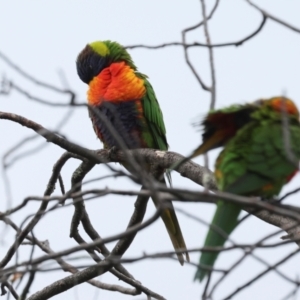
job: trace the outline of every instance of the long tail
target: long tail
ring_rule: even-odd
[[[175,250],[187,250],[186,246],[180,227],[175,211],[173,205],[171,201],[167,201],[169,202],[167,203],[169,207],[162,212],[161,217],[164,223],[169,235]],[[177,256],[180,263],[182,266],[184,263],[184,257],[182,253],[177,253]],[[186,259],[186,261],[190,262],[188,251],[184,252]],[[155,206],[159,205],[156,199],[152,198],[155,205]],[[166,184],[164,177],[162,180],[161,178],[161,183]]]
[[[224,203],[223,201],[219,201],[217,205],[217,209],[214,216],[209,230],[205,240],[204,247],[221,247],[226,243],[227,237],[233,230],[237,224],[239,214],[241,210],[240,206],[234,204],[228,203]],[[219,252],[202,252],[200,257],[199,266],[211,267],[212,268],[218,256]],[[199,268],[198,269],[195,275],[194,280],[198,280],[201,282],[211,271]]]

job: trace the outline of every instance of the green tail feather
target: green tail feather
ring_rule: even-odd
[[[186,246],[176,214],[173,205],[171,201],[168,201],[168,206],[171,207],[166,209],[162,212],[161,217],[167,230],[172,243],[175,250],[187,250]],[[181,253],[177,253],[177,256],[180,263],[182,266],[184,263],[184,255]],[[187,251],[184,253],[187,261],[189,262],[189,255]],[[158,203],[154,196],[152,199],[155,205],[156,207]],[[164,177],[161,181],[161,183],[166,184]]]
[[[228,236],[233,230],[237,224],[239,214],[241,210],[240,206],[234,204],[228,203],[224,203],[223,201],[219,201],[217,205],[217,209],[213,219],[212,224],[215,229],[215,231],[211,226],[205,240],[204,247],[222,247],[225,243],[227,239],[226,235]],[[214,263],[218,256],[219,252],[202,252],[200,259],[199,265],[209,267],[213,267]],[[195,275],[194,280],[198,280],[201,282],[210,271],[198,268],[198,269]]]

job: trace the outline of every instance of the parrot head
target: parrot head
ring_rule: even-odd
[[[263,114],[268,114],[273,118],[282,118],[282,113],[286,113],[289,118],[291,118],[299,120],[299,111],[297,107],[294,102],[290,99],[282,96],[279,96],[268,99],[260,99],[252,103],[259,108],[259,112]]]
[[[130,55],[125,48],[118,43],[107,40],[105,41],[97,41],[87,44],[86,46],[79,54],[76,61],[77,71],[78,75],[83,82],[87,83],[87,84],[105,68],[112,64],[112,63],[124,61],[128,65],[134,70],[136,71],[137,69],[132,60]]]

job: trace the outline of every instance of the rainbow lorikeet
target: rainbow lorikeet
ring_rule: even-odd
[[[87,44],[77,57],[77,72],[81,80],[89,85],[87,95],[91,120],[96,134],[103,143],[105,148],[120,148],[117,140],[105,123],[99,117],[99,113],[105,117],[128,149],[145,148],[152,148],[162,150],[167,150],[168,146],[166,136],[166,131],[161,110],[153,89],[146,76],[138,71],[130,55],[125,48],[116,42],[108,41],[98,41]],[[185,242],[171,200],[168,204],[169,208],[165,209],[161,215],[163,221],[166,227],[175,250],[186,250]],[[183,264],[184,260],[182,252],[177,254],[180,264]],[[187,252],[185,252],[186,259],[189,261],[189,257]],[[164,178],[160,179],[165,185]],[[153,199],[155,205],[157,200]]]
[[[297,172],[300,156],[300,133],[299,112],[296,106],[291,100],[284,97],[275,97],[270,99],[259,100],[249,104],[235,106],[210,112],[203,121],[204,128],[203,143],[193,152],[192,156],[197,156],[219,146],[225,146],[223,150],[219,155],[215,164],[215,176],[219,190],[245,196],[257,196],[265,199],[269,199],[279,194],[282,188]],[[236,226],[241,209],[239,205],[228,203],[221,200],[217,202],[217,208],[211,224],[222,230],[225,236],[220,234],[211,227],[208,232],[204,243],[204,247],[222,247],[226,241],[226,236],[230,234]],[[219,252],[202,252],[199,265],[213,267]],[[202,281],[210,272],[204,269],[199,268],[195,275],[195,280]]]

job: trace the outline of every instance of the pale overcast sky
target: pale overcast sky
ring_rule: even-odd
[[[77,92],[79,102],[85,101],[86,85],[79,80],[75,66],[76,56],[88,42],[107,39],[115,40],[124,45],[142,44],[155,45],[166,42],[180,41],[181,30],[198,22],[202,18],[199,1],[144,0],[78,1],[0,1],[0,50],[22,68],[40,80],[63,87],[67,86]],[[291,98],[300,106],[300,35],[269,20],[258,36],[239,47],[218,48],[214,50],[217,80],[217,98],[216,107],[249,101],[284,93]],[[140,71],[148,75],[153,86],[164,114],[168,140],[172,151],[186,155],[200,142],[200,134],[190,124],[205,114],[209,106],[209,94],[201,89],[185,62],[182,47],[170,47],[158,50],[135,49],[129,51]],[[163,259],[141,261],[127,267],[131,273],[147,287],[169,299],[200,299],[205,285],[193,282],[195,268],[186,264],[183,268],[175,261]],[[29,195],[42,195],[54,164],[64,150],[48,144],[42,151],[17,162],[8,171],[12,189],[11,205],[15,206]],[[209,27],[212,43],[230,42],[241,39],[255,30],[261,21],[261,15],[244,1],[228,0],[222,1]],[[86,207],[94,225],[103,237],[123,231],[132,212],[134,199],[127,197],[108,196],[86,203]],[[45,106],[30,100],[13,91],[10,97],[0,97],[0,110],[19,114],[35,121],[53,131],[70,110],[61,108]],[[48,239],[53,250],[58,251],[77,244],[69,237],[69,227],[74,207],[69,206],[48,214],[34,230],[36,237],[41,240]],[[149,228],[139,233],[124,257],[130,257],[162,251],[173,250],[162,221],[158,221]],[[85,108],[77,108],[60,132],[74,142],[91,149],[98,149],[103,146],[96,138]],[[237,295],[235,299],[282,299],[293,286],[271,271],[267,276]],[[261,264],[249,257],[217,290],[214,299],[222,299],[264,268]],[[259,4],[271,13],[299,28],[300,0],[259,0]],[[232,234],[232,239],[240,243],[253,243],[276,229],[252,216]],[[131,296],[96,289],[87,284],[82,284],[54,298],[58,300],[71,299],[131,299]],[[1,156],[21,139],[32,134],[29,130],[11,122],[0,120],[0,152]],[[0,72],[33,94],[53,102],[66,102],[67,98],[37,87],[20,76],[0,60]],[[182,230],[188,247],[201,247],[207,228],[183,215],[178,213]],[[195,48],[190,51],[193,62],[207,84],[210,79],[207,48]],[[210,221],[214,210],[214,205],[175,203],[175,206]],[[254,252],[270,263],[278,261],[297,246],[292,244],[278,249],[261,250]],[[62,272],[39,274],[29,292],[33,293],[56,280],[69,275]],[[124,179],[100,181],[96,188],[140,188]],[[13,241],[13,230],[1,228],[0,258],[2,258]],[[279,268],[294,279],[299,278],[299,255]],[[243,253],[237,250],[220,256],[216,264],[217,268],[226,268]],[[70,176],[80,162],[71,160],[63,171],[66,188],[70,188]],[[19,226],[26,215],[37,210],[39,203],[32,203],[20,213],[12,217]],[[174,186],[199,190],[200,187],[175,174],[173,178]],[[3,180],[0,184],[0,211],[6,210],[8,205]],[[205,42],[202,28],[188,35],[188,42]],[[97,165],[87,178],[92,178],[108,173],[105,167]],[[103,283],[122,284],[113,276],[106,274],[99,278]],[[22,151],[45,143],[44,139],[39,138],[26,145]],[[299,186],[299,175],[281,192],[283,193]],[[146,218],[154,213],[153,203],[149,203]],[[288,202],[298,204],[299,195],[295,195]],[[28,259],[29,251],[25,250],[20,260]],[[198,254],[192,254],[192,262],[198,262]],[[218,152],[214,151],[210,157],[211,163]],[[271,240],[279,243],[279,235]],[[213,1],[206,1],[210,10]],[[197,158],[196,162],[203,164],[202,158]],[[41,251],[36,250],[35,256],[42,255]],[[143,295],[135,299],[146,299]]]

